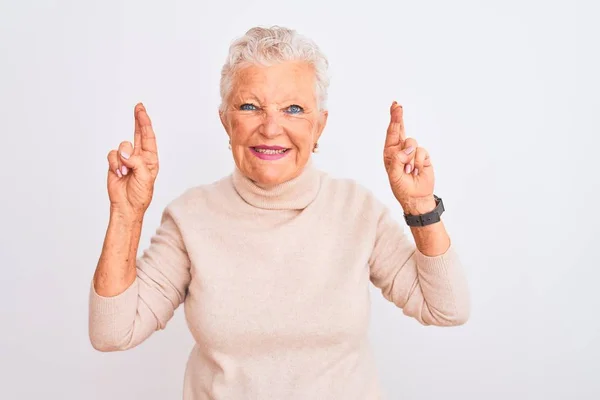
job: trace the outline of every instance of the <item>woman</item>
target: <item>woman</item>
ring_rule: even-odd
[[[384,164],[393,193],[404,210],[416,247],[386,208],[371,193],[351,180],[335,179],[316,168],[310,160],[326,124],[327,62],[315,44],[291,30],[276,27],[251,29],[232,45],[221,78],[222,103],[219,112],[235,163],[233,173],[212,184],[196,186],[177,197],[165,208],[160,226],[144,253],[136,260],[144,213],[152,200],[153,186],[159,167],[155,135],[143,104],[136,105],[134,143],[125,142],[109,154],[108,189],[111,207],[109,225],[90,293],[90,336],[93,346],[100,351],[124,350],[138,345],[155,331],[165,327],[179,305],[184,302],[187,322],[196,342],[187,365],[184,384],[184,399],[377,399],[380,395],[368,340],[369,286],[371,282],[406,314],[424,325],[452,326],[465,323],[469,313],[469,298],[465,277],[440,217],[442,201],[434,196],[434,172],[428,152],[404,134],[402,107],[393,102],[384,153]]]

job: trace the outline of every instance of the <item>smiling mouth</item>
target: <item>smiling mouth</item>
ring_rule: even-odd
[[[279,154],[283,154],[288,151],[291,150],[286,148],[280,149],[271,149],[256,147],[252,147],[252,149],[258,153],[272,155]]]

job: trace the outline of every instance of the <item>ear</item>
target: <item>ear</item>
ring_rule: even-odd
[[[317,122],[317,129],[315,133],[315,141],[316,143],[320,139],[321,135],[325,128],[327,122],[328,116],[328,111],[322,111],[320,116]]]

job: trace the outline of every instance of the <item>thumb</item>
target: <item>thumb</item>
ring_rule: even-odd
[[[144,161],[140,155],[131,154],[127,152],[123,151],[119,151],[119,156],[122,164],[129,168],[135,171],[139,171],[144,169],[145,167]]]
[[[404,168],[404,165],[410,163],[414,159],[415,155],[415,150],[414,146],[410,146],[406,148],[403,148],[403,145],[396,145],[386,149],[384,153],[386,158],[388,159],[388,167],[397,167]]]
[[[386,165],[388,173],[390,177],[393,181],[398,181],[406,177],[405,166],[410,163],[414,156],[414,149],[410,148],[403,149],[401,145],[397,145],[386,149],[385,154]]]

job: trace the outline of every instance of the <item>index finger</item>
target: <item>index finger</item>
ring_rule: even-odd
[[[150,118],[147,113],[145,108],[141,103],[136,106],[135,114],[136,124],[136,131],[140,131],[140,135],[136,135],[139,140],[138,142],[141,146],[141,150],[150,152],[155,153],[157,152],[156,140],[154,132],[152,126]]]
[[[388,127],[387,132],[386,138],[385,147],[396,146],[394,145],[402,144],[406,139],[403,118],[403,109],[401,105],[394,101],[394,102],[390,108],[390,123]]]

